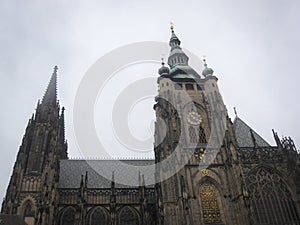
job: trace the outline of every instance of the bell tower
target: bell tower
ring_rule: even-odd
[[[202,75],[198,74],[188,63],[189,59],[180,46],[181,42],[175,33],[173,25],[171,25],[171,37],[169,43],[171,49],[168,59],[168,67],[162,60],[162,66],[159,70],[158,85],[158,94],[154,108],[156,112],[155,135],[155,158],[157,166],[156,177],[161,182],[157,184],[158,202],[158,216],[161,224],[204,224],[208,223],[217,224],[240,224],[234,219],[232,203],[227,203],[224,194],[230,193],[239,194],[241,185],[236,179],[239,174],[239,168],[231,163],[236,158],[235,145],[235,138],[232,125],[217,85],[218,78],[214,75],[214,71],[208,67],[205,60]],[[236,205],[244,204],[242,199],[237,199]],[[241,219],[241,224],[249,224]],[[232,217],[226,216],[232,214]]]
[[[64,127],[64,108],[61,109],[57,100],[57,66],[55,66],[48,86],[41,102],[39,101],[37,105],[36,111],[29,120],[16,160],[11,178],[8,186],[6,195],[2,205],[1,213],[6,214],[19,215],[28,225],[41,224],[52,224],[53,211],[55,210],[55,192],[58,183],[59,167],[59,159],[67,159],[67,144],[65,140]]]

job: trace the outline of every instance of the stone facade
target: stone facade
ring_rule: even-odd
[[[28,225],[93,225],[97,224],[108,225],[186,225],[210,224],[247,225],[290,225],[300,224],[300,157],[291,138],[279,139],[277,133],[273,131],[277,146],[271,146],[240,118],[236,116],[233,123],[229,117],[217,84],[218,80],[206,63],[201,76],[188,65],[188,56],[182,51],[179,40],[172,27],[170,43],[171,49],[167,68],[163,62],[159,72],[158,84],[159,88],[154,107],[156,114],[155,131],[154,160],[125,160],[121,163],[139,166],[156,164],[155,172],[130,174],[130,171],[120,171],[114,160],[69,160],[67,154],[67,145],[64,134],[64,108],[60,109],[56,95],[57,68],[55,68],[43,99],[37,106],[36,112],[29,121],[17,158],[1,211],[2,215],[19,215]],[[138,185],[127,186],[115,181],[115,176],[120,174],[136,178]],[[111,171],[111,179],[104,178],[92,168],[91,163]],[[148,184],[147,179],[152,176],[157,180],[157,184]]]

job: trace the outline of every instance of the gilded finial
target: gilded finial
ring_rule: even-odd
[[[174,29],[174,25],[173,21],[170,21],[170,27],[172,31]]]

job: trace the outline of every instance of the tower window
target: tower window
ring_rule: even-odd
[[[164,84],[162,82],[162,87],[164,87]]]
[[[186,89],[187,90],[194,90],[194,85],[192,84],[187,84],[185,85]]]
[[[201,126],[199,126],[199,143],[207,143],[206,138],[205,132],[203,127]]]
[[[175,89],[178,90],[182,90],[182,86],[183,88],[182,84],[178,83],[175,83]]]
[[[197,143],[198,142],[196,132],[194,127],[190,126],[189,128],[189,132],[190,142],[193,143]]]

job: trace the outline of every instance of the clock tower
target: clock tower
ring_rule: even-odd
[[[158,202],[158,216],[161,224],[248,224],[246,220],[238,216],[240,212],[244,210],[244,198],[237,198],[234,203],[223,197],[227,195],[237,196],[242,194],[241,189],[243,182],[239,179],[240,173],[239,167],[231,162],[237,159],[235,148],[237,146],[231,121],[227,115],[227,111],[217,85],[218,78],[214,75],[214,71],[208,67],[204,59],[204,70],[200,76],[188,63],[189,59],[180,46],[181,42],[174,32],[173,26],[171,26],[171,37],[169,43],[171,48],[168,60],[168,68],[163,61],[159,72],[158,85],[159,89],[154,108],[156,112],[155,137],[155,158],[157,165],[156,177],[161,182],[157,184]]]

